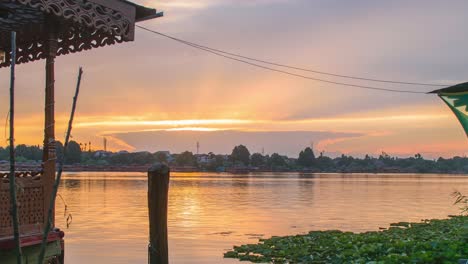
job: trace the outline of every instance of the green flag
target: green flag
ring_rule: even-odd
[[[449,87],[433,91],[430,93],[435,93],[446,103],[456,116],[463,127],[466,134],[468,137],[468,83],[462,83]]]
[[[464,129],[468,137],[468,92],[463,92],[465,93],[453,94],[439,94],[439,96],[450,108],[456,116],[460,122]]]

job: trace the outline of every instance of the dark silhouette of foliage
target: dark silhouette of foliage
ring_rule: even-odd
[[[314,172],[330,172],[345,173],[350,172],[373,173],[385,172],[398,173],[449,173],[468,174],[468,157],[440,158],[433,160],[424,159],[420,153],[407,158],[393,157],[383,151],[377,158],[367,155],[363,159],[345,155],[334,158],[328,157],[322,154],[315,158],[312,149],[307,148],[300,152],[299,158],[295,159],[276,153],[270,156],[257,153],[251,155],[246,147],[242,145],[236,146],[233,150],[231,155],[217,155],[213,153],[203,155],[204,161],[198,165],[197,157],[190,152],[186,152],[171,155],[166,152],[161,151],[153,154],[148,152],[136,152],[130,153],[126,151],[115,152],[93,151],[82,152],[78,143],[71,141],[66,164],[111,165],[149,165],[155,162],[167,162],[172,165],[183,166],[196,166],[201,170],[217,171],[223,168],[231,166],[251,166],[263,170],[298,171],[313,169]],[[42,146],[29,146],[21,144],[16,146],[15,152],[18,162],[42,161]],[[9,161],[9,147],[0,147],[0,160]],[[56,141],[57,160],[61,162],[63,155],[63,143]]]
[[[262,154],[258,153],[255,153],[251,155],[251,159],[250,161],[252,166],[259,167],[264,166],[266,163],[266,159]]]
[[[28,160],[32,160],[37,161],[42,159],[42,153],[43,155],[42,149],[37,146],[27,146],[23,144],[19,144],[21,145],[16,146],[15,151],[16,156],[19,157],[23,157]]]
[[[194,153],[187,151],[184,152],[178,155],[177,156],[175,160],[176,165],[181,166],[196,166],[197,162],[197,158],[192,154]]]
[[[224,167],[225,160],[223,155],[216,155],[212,153],[209,154],[210,158],[210,162],[207,165],[205,169],[206,169],[210,171],[216,171],[221,168]]]
[[[235,147],[234,148],[231,155],[231,159],[235,164],[246,165],[246,166],[250,164],[250,153],[248,149],[243,145],[239,145]]]
[[[81,161],[82,152],[80,146],[77,142],[73,141],[70,141],[68,144],[67,152],[65,158],[65,164],[71,164],[80,163]]]
[[[157,162],[165,163],[169,160],[167,160],[167,156],[165,152],[157,152],[154,155]]]
[[[297,161],[300,166],[307,167],[311,167],[314,165],[315,161],[315,156],[313,150],[309,147],[308,147],[299,153],[299,157]]]
[[[277,153],[273,153],[270,158],[269,161],[272,168],[277,168],[275,169],[284,168],[288,165],[287,164],[283,156],[282,156]]]

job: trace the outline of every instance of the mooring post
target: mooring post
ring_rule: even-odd
[[[170,174],[170,170],[168,166],[164,164],[158,163],[148,169],[148,198],[149,220],[149,232],[150,234],[148,250],[149,264],[168,264],[168,232],[167,228],[168,208],[168,194]]]

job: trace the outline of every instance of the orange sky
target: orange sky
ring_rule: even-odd
[[[85,72],[72,139],[82,142],[92,141],[95,148],[102,148],[102,137],[108,137],[110,149],[146,150],[155,151],[161,149],[175,151],[185,148],[194,151],[197,134],[193,134],[193,144],[188,146],[171,139],[158,143],[158,131],[167,130],[175,133],[195,131],[210,133],[228,130],[256,133],[311,131],[310,140],[304,140],[303,147],[313,142],[316,150],[332,154],[347,153],[355,155],[386,153],[405,156],[420,152],[429,157],[465,155],[467,147],[466,135],[450,111],[435,95],[391,94],[343,87],[290,77],[225,60],[137,29],[136,41],[57,59],[57,138],[63,140],[78,66],[83,65]],[[259,58],[331,72],[380,78],[448,84],[463,81],[468,69],[466,49],[468,38],[457,34],[468,22],[462,11],[468,7],[468,3],[457,1],[448,6],[436,1],[427,1],[425,10],[418,9],[418,3],[403,1],[383,3],[361,0],[352,5],[338,1],[245,1],[199,1],[176,0],[172,1],[138,1],[165,11],[165,17],[142,24],[150,28],[203,44]],[[42,61],[17,67],[17,143],[38,144],[42,141],[44,65]],[[8,69],[0,69],[0,115],[6,117],[8,109]],[[283,149],[273,142],[264,141],[266,153],[281,152],[294,156],[301,147]],[[432,87],[388,86],[373,83],[372,86],[429,91]],[[218,142],[201,142],[202,146],[224,145],[223,139]],[[329,133],[329,137],[314,137],[314,132]],[[228,151],[216,148],[202,151]],[[366,83],[339,79],[358,84]]]

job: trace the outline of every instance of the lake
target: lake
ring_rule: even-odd
[[[297,234],[315,230],[336,229],[359,232],[379,229],[395,222],[447,217],[458,212],[450,195],[455,189],[468,194],[468,176],[441,175],[359,174],[310,174],[288,173],[260,173],[245,175],[206,173],[172,173],[169,194],[169,245],[170,263],[239,263],[235,260],[223,258],[223,253],[234,245],[257,242],[260,237]],[[62,198],[57,197],[56,212],[57,225],[65,231],[66,251],[65,258],[66,264],[147,263],[148,228],[147,195],[147,182],[145,173],[85,172],[64,174],[59,192]],[[66,229],[63,200],[68,206],[68,211],[73,217],[73,223]]]

